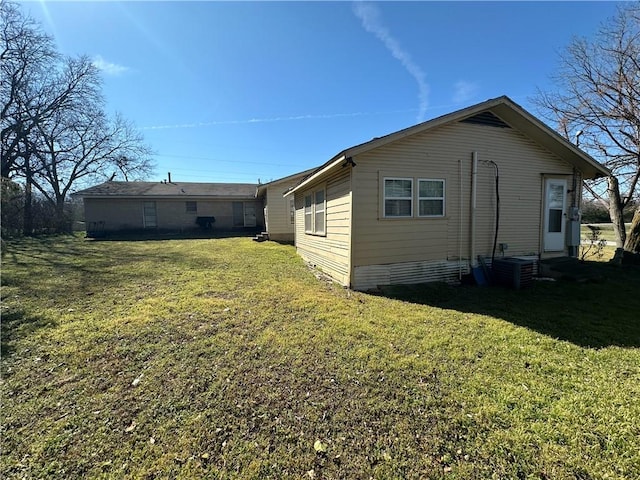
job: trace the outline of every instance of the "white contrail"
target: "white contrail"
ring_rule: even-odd
[[[142,127],[142,130],[155,130],[168,129],[191,128],[204,127],[222,125],[234,125],[288,121],[319,119],[331,119],[343,117],[354,117],[372,115],[406,112],[408,110],[396,110],[398,111],[378,112],[359,112],[345,113],[323,114],[310,114],[290,116],[284,116],[261,118],[255,118],[240,120],[228,120],[204,122],[176,124],[159,125]]]
[[[363,28],[374,35],[383,42],[385,46],[396,59],[400,61],[402,65],[415,80],[417,82],[419,91],[418,95],[419,101],[419,106],[418,121],[423,121],[428,107],[428,101],[429,87],[426,81],[426,75],[422,69],[413,61],[409,53],[403,49],[397,39],[394,38],[381,20],[379,8],[373,4],[362,2],[355,2],[353,8],[355,15],[361,20]]]

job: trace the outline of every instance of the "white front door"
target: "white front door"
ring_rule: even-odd
[[[545,184],[544,219],[544,233],[543,238],[544,246],[544,251],[562,251],[565,247],[566,204],[566,192],[567,184],[566,180],[558,179],[546,179]]]
[[[244,203],[244,227],[256,227],[256,209],[254,204],[250,203]]]

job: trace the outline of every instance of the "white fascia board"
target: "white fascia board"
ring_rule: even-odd
[[[286,197],[292,194],[301,189],[312,182],[320,176],[326,172],[334,168],[338,165],[345,161],[346,157],[345,155],[341,155],[341,156],[332,162],[328,164],[323,168],[319,170],[314,174],[292,189],[284,193],[282,197]]]

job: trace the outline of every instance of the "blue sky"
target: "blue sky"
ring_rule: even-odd
[[[66,2],[36,1],[21,2],[24,12],[33,16],[54,39],[63,54],[89,54],[102,69],[109,112],[119,111],[137,126],[155,153],[156,175],[148,180],[164,180],[170,170],[173,181],[232,182],[265,182],[322,164],[343,149],[490,98],[506,95],[535,114],[530,101],[537,88],[550,89],[549,76],[555,71],[559,52],[576,36],[592,37],[602,23],[616,12],[615,2],[122,2]]]

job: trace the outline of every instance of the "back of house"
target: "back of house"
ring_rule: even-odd
[[[261,200],[264,207],[265,228],[267,236],[270,240],[286,243],[294,243],[294,231],[295,209],[292,197],[283,197],[284,193],[292,188],[307,176],[313,172],[313,170],[307,170],[302,172],[297,173],[266,183],[259,185],[256,192],[256,197]]]
[[[490,265],[492,257],[506,256],[534,260],[555,256],[574,255],[579,244],[579,211],[583,179],[606,175],[608,170],[506,97],[500,97],[345,150],[318,169],[292,190],[296,211],[296,247],[301,256],[327,273],[343,285],[362,291],[382,285],[458,279],[481,261]]]
[[[169,231],[186,231],[200,229],[207,229],[224,232],[239,231],[255,232],[264,229],[263,202],[255,197],[257,184],[213,183],[170,182],[118,182],[110,181],[89,188],[74,194],[83,199],[87,232],[89,236],[100,236],[114,232]]]

